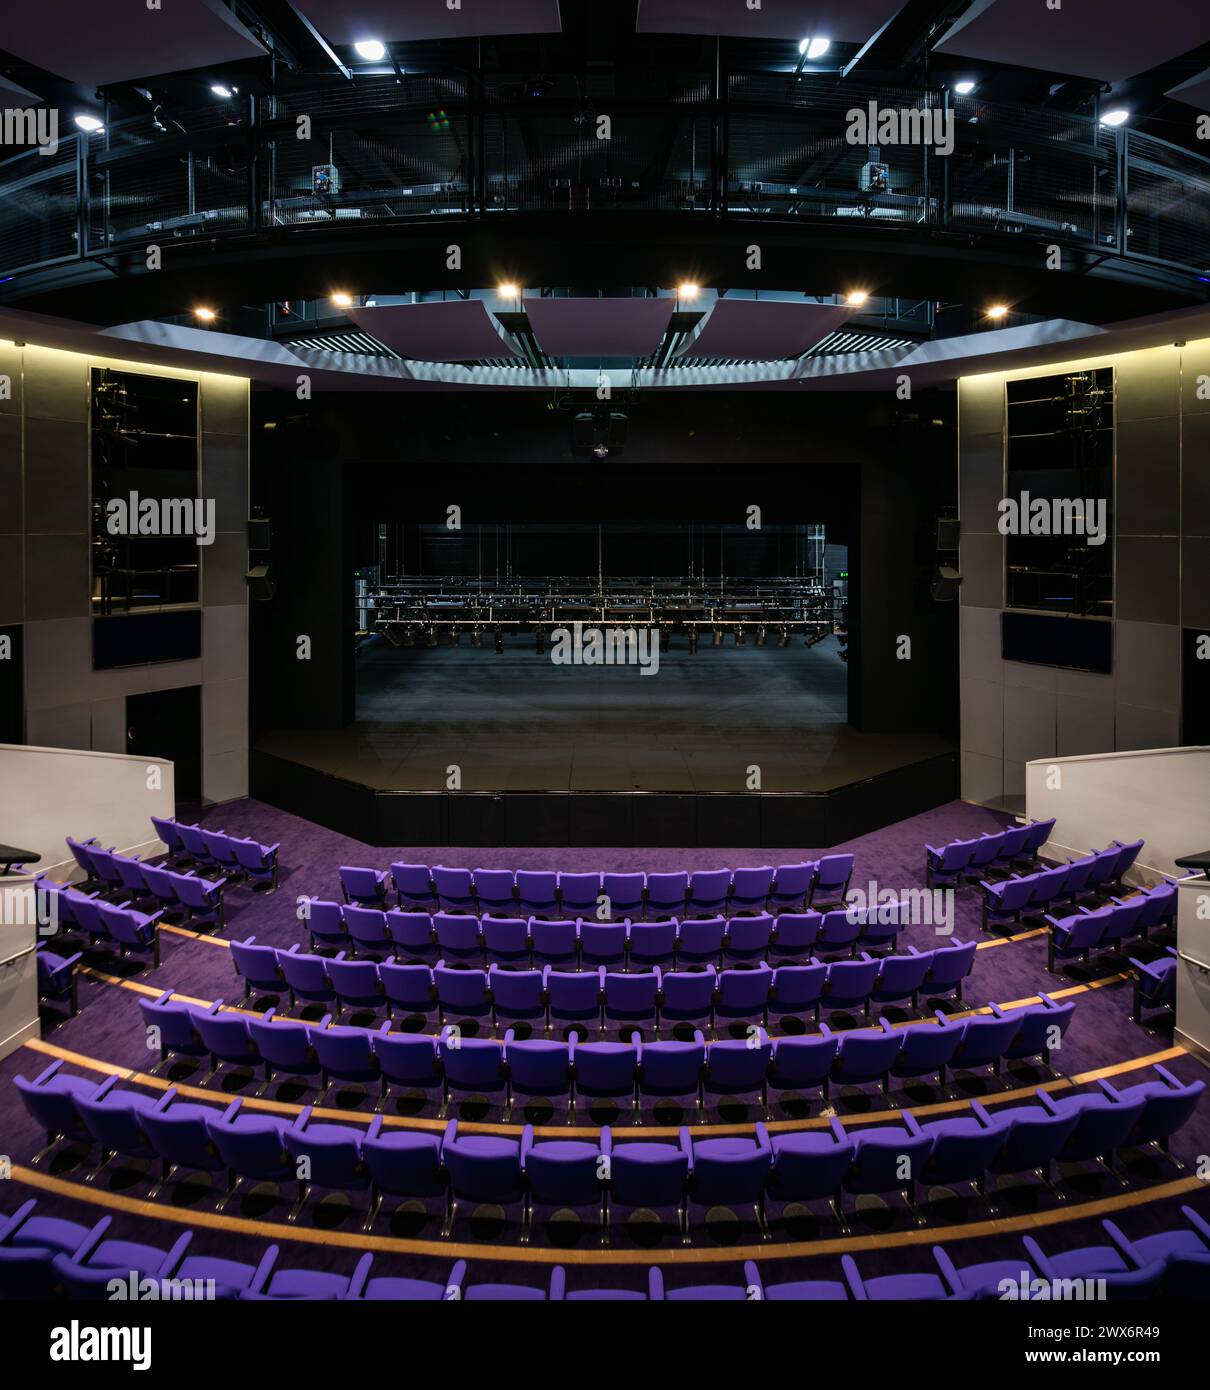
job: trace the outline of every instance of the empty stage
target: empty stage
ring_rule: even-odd
[[[392,648],[378,641],[359,657],[357,722],[341,731],[276,732],[258,739],[253,758],[254,793],[325,824],[324,803],[349,802],[335,826],[379,844],[507,843],[822,844],[847,837],[768,839],[796,827],[826,835],[825,802],[840,812],[839,790],[894,776],[902,784],[899,802],[952,796],[952,744],[934,735],[860,734],[846,724],[847,669],[832,638],[808,650],[801,644],[714,648],[707,639],[692,657],[681,633],[650,676],[635,666],[557,665],[527,637],[507,638],[504,654],[496,654],[489,629],[481,647]],[[896,806],[887,821],[909,813]],[[875,781],[860,799],[871,801]]]

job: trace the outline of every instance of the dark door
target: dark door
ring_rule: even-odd
[[[200,685],[128,696],[126,704],[127,734],[127,751],[138,756],[171,760],[175,766],[175,797],[177,805],[201,802],[201,716]]]

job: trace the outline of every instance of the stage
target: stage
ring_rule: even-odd
[[[483,646],[394,648],[378,641],[359,656],[357,722],[340,731],[280,731],[259,737],[252,752],[252,795],[376,845],[794,845],[827,846],[950,799],[956,794],[953,746],[935,734],[861,734],[846,723],[847,668],[832,637],[811,648],[703,643],[693,656],[679,633],[651,676],[634,666],[558,666],[535,651],[533,637],[511,636],[497,655],[488,630]]]

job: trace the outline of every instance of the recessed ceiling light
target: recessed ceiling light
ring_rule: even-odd
[[[700,294],[700,286],[694,282],[681,282],[678,286],[677,293],[680,298],[689,299],[694,299]]]
[[[210,91],[215,95],[224,99],[229,99],[232,95],[232,90],[223,84],[219,83],[215,83],[210,85]]]
[[[193,309],[194,316],[200,321],[208,323],[214,321],[217,317],[216,311],[208,307],[202,306],[198,306]]]
[[[89,133],[95,133],[103,130],[103,122],[95,116],[87,114],[79,114],[74,117],[74,121],[78,128]]]
[[[354,303],[353,297],[350,293],[342,291],[335,291],[330,296],[331,303],[338,307],[349,307]]]
[[[971,80],[963,80],[954,84],[954,91],[960,95],[970,95],[975,89],[976,83]]]
[[[359,56],[369,61],[378,61],[385,57],[386,53],[385,45],[379,40],[375,39],[366,39],[355,43],[354,48]]]
[[[861,290],[854,290],[847,293],[845,300],[846,304],[851,306],[858,307],[865,304],[869,297],[868,292]]]
[[[996,320],[1006,317],[1009,311],[1008,306],[1001,304],[997,304],[986,309],[987,317]]]
[[[824,55],[830,49],[830,40],[822,37],[812,37],[801,40],[799,46],[799,53],[809,60],[813,60]]]
[[[1100,124],[1111,127],[1116,127],[1122,125],[1128,120],[1130,113],[1127,108],[1114,108],[1100,115]]]

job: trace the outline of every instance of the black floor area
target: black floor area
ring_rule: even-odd
[[[464,791],[752,791],[750,767],[757,766],[762,791],[823,791],[950,751],[948,741],[931,735],[860,734],[846,725],[847,669],[832,638],[814,647],[703,646],[692,657],[681,634],[650,676],[631,666],[560,666],[535,651],[533,638],[513,637],[498,655],[487,633],[482,646],[393,649],[382,642],[366,648],[358,659],[358,722],[342,732],[273,733],[256,741],[261,750],[379,789],[447,790],[447,768],[458,765]]]

